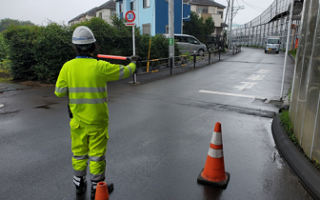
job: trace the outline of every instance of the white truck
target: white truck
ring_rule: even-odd
[[[278,55],[279,51],[281,42],[280,41],[280,37],[278,36],[268,36],[267,41],[266,43],[265,41],[266,46],[265,47],[265,53],[270,52],[276,52]]]

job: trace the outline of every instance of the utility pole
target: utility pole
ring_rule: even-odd
[[[227,0],[228,3],[227,8],[226,14],[225,17],[224,23],[227,24],[227,20],[229,15],[230,4],[230,0]]]
[[[174,54],[174,0],[168,0],[168,7],[169,5],[168,9],[169,13],[168,11],[169,17],[168,15],[169,22],[168,20],[169,30],[169,56],[168,56],[169,58],[172,57],[176,56]]]
[[[233,12],[234,0],[232,0],[231,7],[230,22],[230,27],[229,31],[230,29],[228,37],[229,38],[228,43],[228,49],[232,48],[231,47],[230,44],[231,46],[232,34],[232,28],[233,16]]]

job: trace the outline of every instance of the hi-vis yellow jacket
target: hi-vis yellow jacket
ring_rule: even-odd
[[[78,56],[78,57],[65,63],[62,68],[56,83],[55,92],[56,96],[61,97],[68,95],[69,97],[69,106],[74,118],[86,124],[104,124],[108,125],[109,120],[108,119],[107,90],[107,81],[114,81],[128,77],[133,74],[136,68],[135,63],[131,63],[127,66],[124,66],[115,64],[111,64],[105,61],[98,60],[88,57],[82,57]]]

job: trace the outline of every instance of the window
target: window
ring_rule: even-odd
[[[143,8],[147,8],[150,7],[150,0],[143,0]]]
[[[143,29],[143,35],[151,35],[151,24],[144,24],[142,25]]]
[[[123,4],[119,4],[119,13],[122,13],[123,11]]]
[[[188,43],[193,44],[198,44],[198,41],[194,38],[190,37],[186,38],[188,39]]]
[[[190,43],[188,41],[188,37],[181,37],[181,42],[186,43]]]
[[[223,17],[223,11],[218,11],[218,14],[222,15],[221,16],[221,20]]]
[[[99,12],[99,18],[102,19],[102,12]]]
[[[131,1],[133,2],[130,2],[130,10],[133,10],[131,11],[135,10],[135,1]]]
[[[198,6],[197,9],[197,13],[208,13],[208,7],[202,6]]]

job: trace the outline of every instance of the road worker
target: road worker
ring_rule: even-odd
[[[109,138],[108,131],[109,118],[108,114],[107,93],[106,85],[108,81],[114,81],[131,76],[136,69],[136,63],[139,59],[139,56],[132,56],[130,65],[124,66],[116,64],[112,64],[108,62],[94,59],[93,54],[97,48],[96,40],[91,30],[87,27],[83,26],[79,26],[73,31],[72,42],[77,55],[76,58],[69,61],[64,64],[61,70],[56,83],[55,92],[56,96],[61,97],[68,95],[69,101],[69,107],[71,136],[72,164],[74,171],[73,182],[75,185],[77,194],[81,194],[85,192],[87,183],[86,177],[87,162],[89,158],[89,162],[91,185],[91,197],[95,196],[96,187],[98,182],[105,180],[105,168],[106,164],[105,157],[108,139]],[[108,182],[108,188],[110,194],[113,190],[113,184]]]

